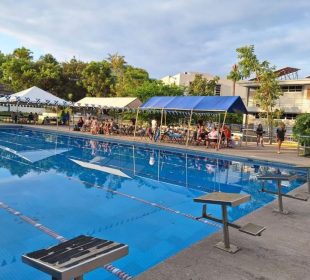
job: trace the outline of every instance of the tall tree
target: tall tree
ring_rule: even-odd
[[[82,83],[82,73],[85,68],[86,68],[87,64],[87,63],[81,61],[76,59],[74,56],[70,61],[62,63],[61,87],[60,91],[63,95],[62,98],[73,101],[77,101],[85,97],[87,93],[86,89],[85,88]]]
[[[134,96],[135,94],[136,89],[144,83],[144,82],[149,81],[149,75],[147,71],[143,69],[130,66],[127,66],[123,75],[122,80],[117,80],[117,83],[115,89],[117,97],[118,96]]]
[[[135,96],[136,96],[143,102],[154,96],[180,96],[184,95],[184,93],[185,89],[176,85],[166,85],[161,81],[155,80],[151,80],[149,81],[144,81],[143,84],[136,88],[134,95]]]
[[[6,60],[1,66],[2,70],[2,82],[6,85],[11,89],[15,91],[19,91],[35,85],[37,72],[35,68],[33,59],[31,51],[23,47],[13,51],[13,55],[9,55]]]
[[[228,76],[227,75],[227,79],[232,80],[233,84],[233,96],[235,96],[236,86],[236,82],[237,82],[242,79],[242,76],[240,70],[239,72],[239,68],[237,64],[234,64],[232,67],[232,68]]]
[[[110,66],[110,63],[104,60],[100,62],[91,61],[85,68],[82,72],[81,80],[81,84],[85,87],[87,91],[87,95],[94,97],[105,97],[113,95],[113,90],[115,82]]]
[[[189,95],[208,96],[212,95],[211,96],[215,94],[215,89],[217,84],[219,80],[219,78],[220,77],[216,76],[212,79],[208,80],[209,79],[204,78],[202,74],[196,74],[194,79],[190,84],[188,88],[188,93]]]
[[[260,62],[255,54],[253,45],[241,47],[236,50],[238,55],[238,65],[241,73],[243,77],[247,78],[254,74],[258,85],[258,87],[255,93],[254,98],[256,102],[259,106],[262,112],[266,114],[269,131],[270,139],[270,143],[272,143],[273,124],[273,120],[274,108],[276,101],[283,94],[279,85],[275,71],[275,66],[270,66],[270,63],[268,61],[264,61]]]
[[[36,86],[37,86],[52,93],[56,95],[61,95],[58,90],[59,89],[61,73],[62,71],[61,66],[55,58],[50,54],[45,54],[47,55],[41,56],[39,60],[35,62],[35,67],[37,72],[36,77]]]

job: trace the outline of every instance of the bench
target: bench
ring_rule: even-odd
[[[307,201],[309,197],[307,194],[299,193],[295,195],[290,195],[282,193],[282,186],[281,182],[284,181],[292,181],[298,178],[298,175],[290,175],[276,174],[272,174],[270,175],[262,175],[257,177],[257,179],[263,181],[262,187],[261,191],[266,193],[273,194],[278,196],[278,209],[274,209],[274,211],[282,214],[286,214],[290,213],[288,211],[283,209],[283,202],[282,197],[284,197],[305,201]],[[268,180],[277,181],[277,192],[271,191],[266,189],[265,186],[265,181],[267,181]]]
[[[28,253],[22,256],[22,261],[27,264],[52,276],[52,280],[69,280],[73,278],[76,280],[83,280],[83,275],[88,272],[103,266],[128,254],[128,246],[124,244],[83,235],[77,237],[52,247]]]
[[[230,253],[235,253],[241,249],[234,245],[230,244],[228,226],[230,226],[237,229],[241,232],[255,236],[260,236],[265,229],[265,227],[251,223],[249,223],[243,226],[233,223],[228,222],[227,206],[234,207],[246,202],[250,200],[250,195],[244,194],[229,193],[219,192],[213,192],[194,199],[194,202],[203,203],[202,216],[196,219],[207,219],[223,224],[223,239],[225,239],[214,246]],[[212,204],[221,205],[222,211],[222,219],[216,218],[207,213],[207,204]]]

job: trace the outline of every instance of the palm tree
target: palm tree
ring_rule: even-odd
[[[235,96],[235,92],[236,82],[242,79],[242,76],[239,70],[239,68],[237,64],[234,64],[232,67],[232,68],[228,76],[227,75],[227,79],[232,80],[233,82],[233,96]]]

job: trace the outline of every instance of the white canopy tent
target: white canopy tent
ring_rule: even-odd
[[[85,97],[74,104],[75,107],[89,107],[105,109],[126,109],[124,108],[131,109],[137,109],[142,103],[138,98],[134,97]]]
[[[17,103],[38,104],[42,104],[54,106],[68,106],[69,102],[54,95],[35,86],[31,87],[31,88],[18,92],[14,94],[10,95],[0,98],[0,102],[3,103]]]

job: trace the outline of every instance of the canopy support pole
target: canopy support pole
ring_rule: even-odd
[[[58,106],[56,106],[56,119],[57,131],[59,129],[58,118]]]
[[[135,124],[134,133],[134,138],[135,140],[137,126],[138,122],[139,109],[138,107],[137,111]]]
[[[16,120],[17,118],[17,123],[19,123],[18,109],[19,103],[20,102],[17,102],[16,107],[16,113],[17,117]]]
[[[161,112],[161,121],[159,131],[160,132],[159,137],[159,142],[161,142],[161,132],[163,123],[163,119],[164,109],[162,109]]]
[[[191,110],[190,118],[188,124],[188,129],[187,133],[186,146],[188,146],[190,131],[190,127],[192,119],[193,110]]]
[[[246,114],[245,125],[246,129],[245,136],[246,145],[247,147],[248,139],[248,114]]]
[[[218,145],[217,150],[219,150],[221,141],[222,139],[223,129],[224,129],[227,113],[227,112],[226,110],[224,117],[222,126],[221,131],[220,135],[219,133]]]
[[[165,110],[164,115],[165,113],[165,126],[167,126],[167,112]]]

